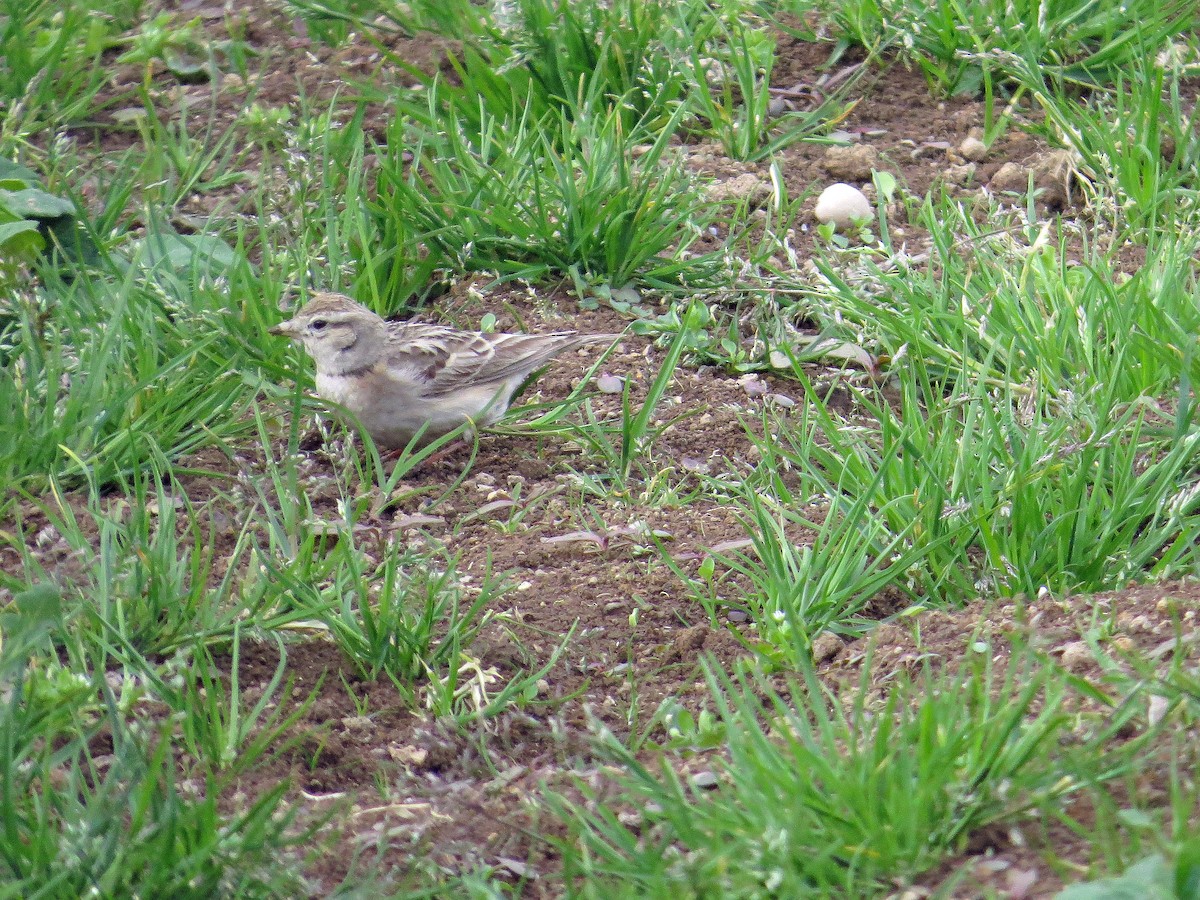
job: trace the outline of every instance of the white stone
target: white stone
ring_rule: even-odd
[[[832,222],[837,228],[846,228],[871,219],[873,215],[871,204],[863,193],[853,186],[843,183],[836,183],[826,188],[818,198],[814,211],[816,219],[823,224]]]

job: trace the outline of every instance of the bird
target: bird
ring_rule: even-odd
[[[348,297],[335,293],[317,293],[291,318],[269,329],[269,333],[299,341],[315,364],[317,395],[350,411],[379,447],[394,451],[409,446],[419,434],[418,444],[426,444],[468,422],[474,429],[494,423],[504,415],[517,389],[536,371],[566,350],[588,344],[614,341],[618,335],[566,332],[539,334],[469,332],[445,326],[405,322],[390,322]]]

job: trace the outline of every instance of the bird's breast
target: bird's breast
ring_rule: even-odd
[[[322,374],[318,373],[316,377],[316,392],[323,399],[343,406],[357,413],[361,413],[370,403],[370,399],[374,392],[372,388],[373,379],[369,372],[352,375]]]

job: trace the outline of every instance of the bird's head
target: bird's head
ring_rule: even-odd
[[[318,371],[328,374],[345,374],[374,364],[383,352],[386,343],[387,325],[383,319],[365,307],[342,295],[329,293],[317,294],[294,317],[271,328],[268,332],[301,342],[316,364]]]

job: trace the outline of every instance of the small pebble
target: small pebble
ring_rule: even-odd
[[[624,387],[624,380],[621,376],[605,374],[597,377],[595,381],[597,388],[601,393],[610,394],[618,394],[622,392]]]
[[[825,152],[821,165],[832,177],[847,181],[864,182],[871,180],[873,171],[879,168],[879,154],[874,146],[867,144],[857,144],[849,146],[831,145]]]
[[[1036,886],[1038,879],[1038,873],[1036,867],[1025,870],[1011,870],[1007,876],[1008,897],[1012,900],[1023,900],[1031,895],[1032,889]]]
[[[1152,695],[1148,701],[1147,718],[1148,724],[1152,727],[1162,720],[1166,713],[1168,708],[1168,700],[1164,697],[1156,695]]]
[[[1080,641],[1074,641],[1061,646],[1062,664],[1065,669],[1072,672],[1078,672],[1092,661],[1092,655],[1087,643]]]
[[[843,641],[836,635],[830,632],[823,632],[813,640],[812,650],[813,662],[821,663],[836,657],[844,645]]]
[[[982,141],[975,137],[968,137],[960,143],[958,150],[959,154],[965,159],[972,162],[979,162],[986,158],[988,151],[988,147]]]
[[[748,395],[752,397],[757,397],[766,395],[769,391],[769,386],[755,375],[751,374],[740,377],[739,382]]]
[[[952,183],[960,185],[965,185],[971,182],[976,175],[977,167],[973,161],[962,165],[950,165],[944,172],[946,180]]]
[[[1027,191],[1029,170],[1013,162],[1005,162],[991,178],[989,185],[993,191],[1004,192],[1023,193]]]

